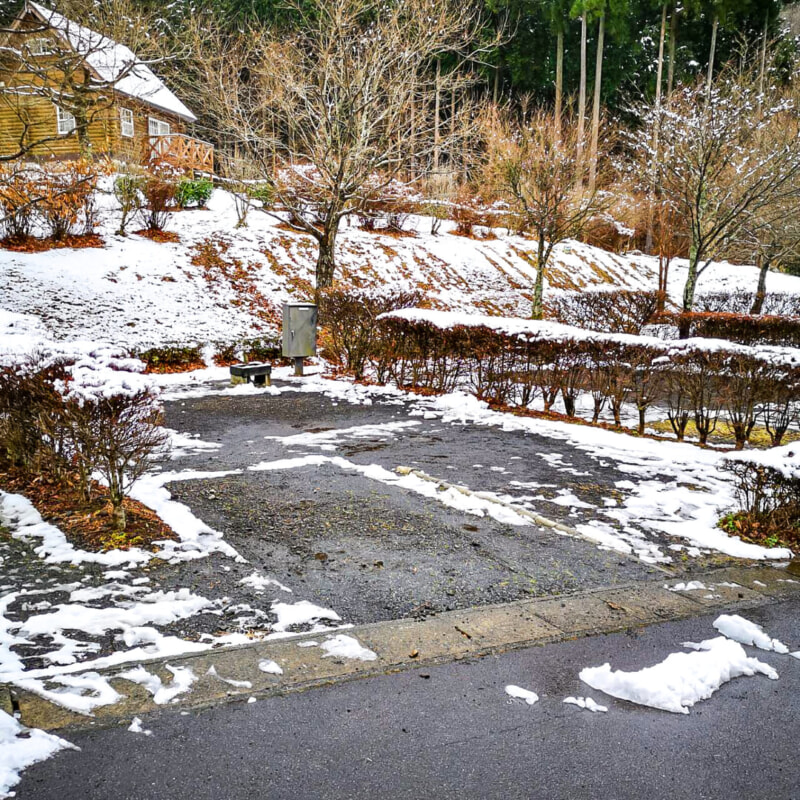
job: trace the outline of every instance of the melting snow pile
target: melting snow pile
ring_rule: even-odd
[[[162,705],[171,702],[180,695],[188,691],[197,679],[192,670],[188,667],[166,665],[166,669],[173,674],[173,680],[165,686],[160,677],[149,672],[141,665],[133,669],[119,674],[120,677],[143,686],[153,697],[154,704]]]
[[[777,639],[769,637],[764,631],[762,627],[738,615],[721,615],[712,625],[724,636],[739,643],[753,646],[766,651],[773,651],[780,654],[787,654],[790,650],[784,644]]]
[[[332,657],[366,661],[372,661],[377,660],[377,654],[373,651],[363,646],[353,637],[344,634],[340,634],[323,641],[320,646],[325,652],[323,658]]]
[[[141,733],[147,736],[153,735],[151,730],[145,730],[143,727],[142,720],[138,717],[134,717],[130,725],[127,730],[134,733]]]
[[[0,710],[0,798],[10,796],[9,792],[19,781],[22,770],[51,756],[62,749],[77,749],[67,741],[40,730],[24,728],[16,719]]]
[[[527,705],[532,705],[539,701],[539,696],[534,692],[515,685],[506,685],[505,690],[506,694],[512,698],[524,701]]]
[[[598,667],[582,669],[579,678],[593,688],[615,697],[670,712],[688,714],[691,707],[701,700],[707,699],[725,683],[737,677],[761,674],[775,680],[779,676],[771,666],[747,655],[742,645],[720,636],[697,645],[701,650],[689,653],[673,653],[660,663],[636,672],[613,671],[608,663]]]
[[[607,712],[608,708],[605,706],[597,704],[591,697],[574,697],[570,696],[561,701],[566,704],[575,705],[581,709],[587,710],[594,713],[601,712]]]

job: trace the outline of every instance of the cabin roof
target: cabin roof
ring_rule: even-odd
[[[27,2],[27,9],[52,28],[78,53],[85,56],[86,62],[95,72],[101,80],[113,85],[115,91],[144,102],[159,109],[176,115],[190,121],[195,121],[196,117],[189,109],[146,64],[142,63],[129,48],[72,21],[54,11],[34,2]]]

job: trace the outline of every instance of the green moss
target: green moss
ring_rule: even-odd
[[[724,444],[732,446],[736,443],[732,427],[725,421],[720,420],[715,431],[709,437],[709,442],[717,444]],[[765,449],[771,446],[771,440],[765,427],[757,424],[750,435],[749,444],[756,448]],[[670,435],[673,431],[669,420],[648,423],[648,427],[659,433]],[[782,444],[787,444],[796,441],[800,441],[800,432],[792,431],[787,431],[783,438]],[[686,439],[692,439],[698,438],[697,430],[694,422],[690,420],[686,428]]]

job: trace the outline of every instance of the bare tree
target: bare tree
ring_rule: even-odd
[[[800,186],[796,193],[787,194],[781,200],[762,209],[756,214],[750,216],[747,223],[741,227],[736,243],[732,244],[731,251],[737,259],[755,263],[759,271],[756,293],[750,311],[751,315],[762,313],[766,291],[767,276],[771,268],[777,268],[796,261],[800,255]]]
[[[660,108],[649,106],[642,115],[644,124],[634,135],[634,147],[640,159],[655,160],[656,184],[666,200],[674,206],[678,221],[688,228],[685,232],[689,241],[689,268],[683,294],[683,310],[692,311],[697,279],[713,260],[727,253],[744,227],[766,209],[796,195],[800,168],[800,147],[793,103],[776,95],[761,96],[751,81],[735,81],[724,75],[708,96],[705,86],[697,85],[676,93]],[[660,144],[657,154],[653,148],[656,128]],[[688,335],[688,329],[681,329],[681,336]]]
[[[156,397],[150,389],[140,389],[133,392],[102,395],[80,402],[74,399],[69,401],[65,412],[73,443],[78,468],[88,486],[88,477],[95,471],[100,474],[108,487],[115,529],[122,532],[126,526],[125,498],[134,482],[153,467],[156,460],[164,455],[168,448],[169,436],[161,424],[162,416]]]
[[[537,239],[537,255],[532,317],[540,320],[543,315],[543,286],[545,271],[555,245],[567,239],[579,237],[589,221],[604,209],[607,200],[596,189],[585,186],[580,179],[583,162],[578,145],[578,134],[574,124],[567,123],[559,131],[559,121],[546,111],[535,111],[518,119],[508,113],[487,119],[487,151],[486,177],[490,184],[510,201],[527,229],[532,230]],[[601,167],[603,162],[602,146],[598,144]]]
[[[463,62],[480,57],[475,49],[480,21],[478,12],[451,0],[400,0],[387,4],[372,0],[290,0],[301,21],[297,31],[290,33],[254,27],[231,39],[209,30],[206,22],[195,32],[203,85],[208,91],[206,103],[243,157],[257,164],[262,177],[273,181],[277,201],[288,210],[290,224],[314,236],[319,246],[316,274],[316,291],[332,286],[335,274],[335,242],[341,219],[361,209],[367,202],[379,200],[406,170],[421,181],[434,170],[435,153],[454,152],[468,122],[437,127],[434,112],[436,93],[452,92],[471,80],[465,69],[438,70],[436,65],[442,56]],[[467,103],[461,104],[462,117],[469,117]]]

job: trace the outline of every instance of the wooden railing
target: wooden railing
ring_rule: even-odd
[[[171,164],[180,169],[193,170],[212,174],[214,169],[214,148],[212,144],[196,139],[184,134],[168,134],[150,138],[147,160],[152,161],[159,160]]]

